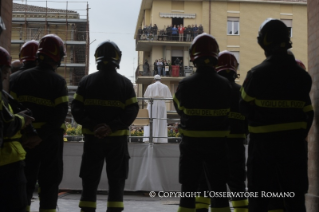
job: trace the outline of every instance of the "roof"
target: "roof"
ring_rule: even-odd
[[[30,12],[49,12],[64,13],[68,12],[69,13],[77,13],[76,11],[68,10],[57,9],[42,7],[30,5],[23,4],[13,3],[13,12],[17,11]]]

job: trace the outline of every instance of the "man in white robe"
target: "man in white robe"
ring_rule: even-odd
[[[153,137],[167,137],[167,120],[159,120],[161,119],[165,119],[167,118],[167,114],[165,100],[154,100],[152,106],[148,100],[148,104],[147,108],[149,113],[149,117],[155,118],[153,120]],[[161,83],[161,78],[158,74],[154,76],[155,83],[152,84],[148,86],[144,95],[144,97],[149,98],[172,98],[171,92],[167,86]],[[168,143],[168,139],[166,138],[153,138],[153,142],[156,143]],[[144,130],[144,137],[149,137],[150,133],[150,127],[145,125]],[[149,138],[144,138],[144,141],[149,141]],[[152,117],[151,114],[151,105],[152,107]]]

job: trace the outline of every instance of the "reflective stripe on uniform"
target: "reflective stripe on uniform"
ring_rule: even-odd
[[[30,212],[30,205],[27,205],[26,208],[26,212]]]
[[[4,142],[2,147],[0,149],[0,158],[1,158],[0,162],[0,166],[1,166],[24,160],[25,158],[26,153],[20,142],[16,141],[11,141],[13,142]]]
[[[110,208],[110,207],[113,208],[124,208],[124,206],[123,202],[113,202],[109,201],[111,202],[108,201],[107,203],[107,207]]]
[[[40,207],[39,212],[56,212],[56,209],[41,209]]]
[[[210,205],[211,201],[210,197],[197,196],[195,199],[196,202],[204,203]]]
[[[121,102],[117,100],[109,100],[93,99],[86,99],[85,98],[84,105],[99,106],[116,107],[118,107],[124,109],[125,107],[125,105]]]
[[[15,92],[10,91],[10,94],[13,98],[17,100],[17,94]],[[1,93],[1,92],[0,92]],[[1,95],[1,94],[0,95]]]
[[[308,112],[313,111],[313,106],[312,105],[308,105],[303,108],[303,112],[306,112],[304,113]]]
[[[247,208],[234,208],[233,212],[249,212],[249,209]]]
[[[63,97],[56,98],[55,101],[55,106],[56,106],[62,103],[68,102],[69,100],[68,96],[61,96]]]
[[[183,107],[181,107],[179,101],[174,94],[174,102],[178,105],[178,109],[184,112],[185,115],[194,116],[225,116],[229,113],[230,109],[231,108],[221,109],[214,110],[208,109],[191,109]]]
[[[32,123],[32,124],[35,129],[39,129],[43,127],[42,126],[46,124],[46,122],[36,122]],[[62,129],[66,130],[66,126],[65,123],[62,123],[60,127]]]
[[[256,105],[260,107],[273,108],[294,108],[298,109],[304,108],[305,102],[301,101],[291,100],[262,100],[256,99],[255,102]]]
[[[25,96],[19,96],[18,99],[19,102],[26,102],[33,103],[38,105],[42,105],[52,107],[56,106],[55,105],[51,100],[47,99],[39,98],[38,97],[23,95]]]
[[[232,200],[231,202],[233,207],[239,207],[248,206],[248,199],[244,199],[242,200]]]
[[[125,106],[127,106],[138,102],[136,97],[132,97],[134,98],[131,98],[127,100],[126,99]]]
[[[230,134],[226,137],[229,138],[246,138],[246,134]]]
[[[225,137],[231,132],[229,131],[197,131],[189,130],[179,129],[179,132],[185,136],[190,137]]]
[[[118,130],[114,132],[107,136],[127,136],[129,135],[129,131],[127,130]],[[94,134],[95,133],[90,130],[86,128],[83,128],[82,131],[83,134],[94,135]]]
[[[209,204],[200,203],[196,203],[195,208],[197,209],[195,210],[200,209],[207,209],[208,211],[209,207]]]
[[[196,209],[194,208],[189,208],[181,207],[181,205],[178,209],[178,212],[196,212]]]
[[[248,128],[250,133],[267,133],[283,131],[290,130],[302,129],[306,129],[307,127],[307,123],[305,122],[294,122],[292,123],[287,123],[270,125],[258,126],[249,126]]]
[[[228,117],[232,119],[245,120],[245,115],[244,117],[241,113],[235,112],[230,112],[228,116]]]
[[[74,99],[79,101],[82,102],[84,101],[83,98],[84,97],[76,93],[74,95]]]
[[[211,212],[231,212],[231,211],[230,207],[216,208],[211,207]]]
[[[80,201],[79,206],[79,207],[83,208],[81,207],[92,208],[96,208],[96,202],[84,201]]]
[[[15,114],[15,116],[21,119],[21,127],[22,129],[25,124],[25,118],[22,116],[18,114]]]
[[[255,98],[250,96],[245,92],[244,87],[241,87],[240,90],[242,99],[246,101],[247,102],[249,102],[255,100]]]

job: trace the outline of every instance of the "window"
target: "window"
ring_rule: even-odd
[[[227,18],[227,34],[230,35],[239,35],[239,29],[240,31],[239,22],[239,18]]]
[[[281,19],[281,21],[283,21],[286,25],[290,34],[290,37],[292,37],[292,20],[290,19]]]

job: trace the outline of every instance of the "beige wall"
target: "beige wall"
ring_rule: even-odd
[[[184,7],[184,13],[187,14],[191,14],[195,13],[196,14],[196,18],[194,19],[184,19],[184,25],[186,26],[190,25],[197,24],[197,25],[202,24],[202,15],[201,17],[202,11],[202,2],[185,2]]]

